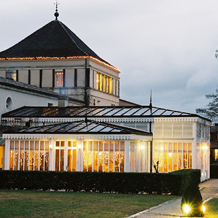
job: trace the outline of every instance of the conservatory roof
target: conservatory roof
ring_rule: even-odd
[[[120,117],[124,118],[135,117],[200,117],[199,115],[190,113],[173,110],[156,107],[152,106],[153,107],[147,106],[121,106],[123,107],[117,106],[109,107],[105,106],[97,107],[75,107],[69,106],[64,108],[56,107],[35,107],[25,106],[18,109],[9,112],[2,115],[2,118],[13,117],[20,117],[18,118],[27,117],[38,117],[59,118],[57,117],[76,118],[81,117],[95,118],[99,117],[104,118],[116,118]]]
[[[153,134],[142,130],[122,126],[103,122],[99,122],[91,120],[85,120],[77,121],[73,122],[63,123],[50,125],[34,127],[26,128],[20,130],[18,129],[14,129],[10,131],[4,132],[4,134],[11,133],[46,133],[51,133],[72,134],[74,133],[79,134],[83,134],[87,133],[94,134],[128,134],[145,135],[150,136]]]

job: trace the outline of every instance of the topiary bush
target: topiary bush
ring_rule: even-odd
[[[181,207],[182,211],[190,217],[202,217],[204,216],[202,207],[203,205],[202,197],[200,191],[199,192],[199,187],[195,184],[191,183],[193,184],[189,184],[185,189],[182,195]]]

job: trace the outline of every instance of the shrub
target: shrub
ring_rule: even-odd
[[[184,214],[185,213],[189,215],[187,216],[196,217],[200,217],[204,216],[203,213],[202,207],[203,205],[202,197],[198,187],[196,184],[189,184],[185,189],[182,195],[181,208]],[[189,207],[191,209],[187,209],[190,210],[189,212],[185,210]]]

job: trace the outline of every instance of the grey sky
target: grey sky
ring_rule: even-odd
[[[190,112],[195,112],[196,107],[205,107],[208,102],[205,98],[205,94],[214,93],[218,83],[217,77],[218,67],[218,61],[215,57],[215,50],[218,49],[218,0],[212,0],[93,0],[59,0],[59,20],[65,24],[93,50],[101,57],[113,65],[121,70],[121,98],[141,104],[148,104],[149,100],[150,90],[153,89],[153,105],[161,107]],[[0,38],[0,51],[7,49],[24,38],[54,19],[55,0],[39,0],[35,1],[31,0],[2,0],[0,12],[0,27],[1,31]]]

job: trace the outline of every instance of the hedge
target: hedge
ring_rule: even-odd
[[[201,175],[201,171],[197,169],[182,169],[184,170],[175,171],[170,174],[177,175],[181,176],[180,177],[180,185],[178,186],[179,190],[179,195],[182,195],[183,191],[184,193],[185,188],[191,184],[195,184],[197,187],[200,182]]]
[[[0,171],[0,189],[8,189],[45,190],[64,190],[68,191],[105,192],[128,193],[140,193],[144,192],[149,193],[170,193],[174,195],[181,195],[185,187],[192,182],[200,182],[200,170],[183,170],[172,173],[114,173],[92,172],[57,172],[51,171],[47,172],[37,171]]]
[[[210,167],[210,178],[218,178],[218,164],[211,164]]]

